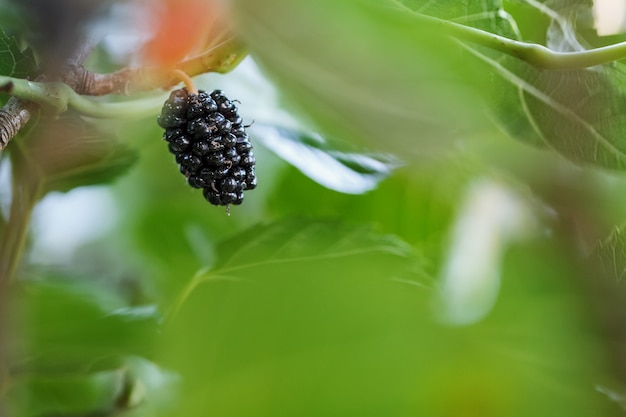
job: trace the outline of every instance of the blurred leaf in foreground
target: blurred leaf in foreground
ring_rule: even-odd
[[[136,151],[120,141],[112,135],[99,131],[96,127],[82,121],[68,122],[57,127],[50,127],[47,134],[41,136],[48,137],[45,143],[41,142],[31,153],[35,158],[39,156],[48,189],[64,191],[79,186],[107,183],[126,173],[137,159]],[[54,149],[49,148],[54,141]]]
[[[431,281],[421,267],[421,260],[402,241],[370,230],[321,221],[288,220],[249,229],[220,247],[216,264],[195,276],[183,292],[165,327],[160,363],[182,375],[181,396],[176,416],[312,416],[329,415],[354,416],[471,416],[492,417],[540,415],[558,410],[572,416],[606,415],[612,405],[593,389],[593,376],[602,370],[602,357],[584,332],[579,314],[580,300],[567,290],[567,281],[560,279],[571,271],[542,254],[542,265],[528,265],[527,253],[508,264],[502,304],[498,303],[485,322],[473,327],[451,327],[438,324],[433,320]]]
[[[321,134],[363,144],[377,151],[400,153],[404,156],[426,155],[447,150],[466,130],[485,122],[482,109],[476,105],[478,86],[481,82],[462,48],[455,41],[411,20],[409,15],[393,1],[358,1],[340,2],[328,0],[312,2],[295,2],[283,0],[257,1],[239,0],[235,4],[241,33],[250,47],[254,58],[277,84],[288,99],[302,109],[321,127]],[[473,8],[479,13],[484,11],[482,3]]]
[[[69,114],[55,120],[43,118],[24,141],[25,144],[11,145],[15,147],[20,146],[19,161],[14,164],[21,169],[16,173],[22,183],[36,182],[42,185],[42,193],[53,191],[66,191],[81,186],[109,183],[127,172],[137,159],[137,152],[129,146],[112,135],[101,131],[78,116]]]
[[[453,147],[470,129],[493,130],[493,124],[484,117],[483,110],[489,107],[508,134],[527,143],[549,147],[578,163],[589,163],[615,169],[626,168],[626,142],[622,139],[626,124],[623,109],[625,80],[621,63],[582,69],[544,70],[499,51],[463,41],[462,30],[455,30],[455,40],[435,18],[516,40],[523,40],[514,17],[504,10],[501,1],[483,0],[474,2],[406,0],[339,2],[322,1],[305,3],[274,0],[261,3],[245,0],[238,0],[237,4],[242,31],[257,60],[289,95],[292,100],[307,111],[327,134],[364,141],[370,148],[388,150],[404,156],[433,154]],[[545,28],[547,47],[560,52],[582,51],[585,45],[578,39],[577,22],[591,13],[592,1],[586,1],[573,8],[568,0],[548,3],[528,2],[551,21]]]
[[[153,351],[159,317],[155,308],[151,306],[135,307],[128,307],[119,298],[103,287],[74,283],[30,283],[24,285],[22,291],[16,295],[19,331],[13,342],[16,359],[20,369],[46,371],[69,372],[91,366],[99,361],[133,354],[145,356],[150,356]]]
[[[133,356],[123,358],[116,363],[100,363],[93,367],[70,372],[33,372],[14,375],[6,395],[12,408],[11,415],[30,417],[55,416],[115,415],[123,413],[133,413],[128,415],[145,416],[171,406],[176,390],[177,376],[164,370],[157,365],[145,359]]]
[[[88,374],[40,375],[30,375],[25,377],[17,378],[13,381],[8,393],[12,400],[21,400],[21,407],[16,407],[12,415],[18,415],[26,417],[37,417],[53,415],[73,416],[84,415],[90,413],[108,413],[114,410],[116,403],[122,395],[125,387],[125,372],[120,369],[115,369]]]
[[[380,235],[366,228],[351,228],[336,222],[287,220],[253,228],[218,247],[218,260],[212,268],[197,275],[182,293],[175,314],[166,325],[162,362],[169,368],[181,372],[186,390],[177,415],[205,415],[208,409],[215,415],[303,415],[301,406],[311,407],[306,415],[323,415],[330,403],[335,404],[334,414],[345,414],[343,385],[348,386],[352,373],[369,354],[372,329],[394,333],[395,325],[386,330],[388,315],[399,318],[403,324],[420,316],[424,297],[428,292],[429,280],[421,269],[420,260],[408,245],[391,236]],[[395,296],[416,301],[414,314],[405,317],[393,309],[380,311],[379,305],[391,306]],[[371,362],[366,367],[388,374],[394,370],[384,371],[384,363]],[[388,341],[373,341],[382,354]],[[362,409],[367,409],[371,397],[364,393]],[[348,350],[355,354],[343,357]],[[336,374],[330,370],[339,365]]]
[[[10,342],[11,360],[11,378],[6,387],[6,400],[16,415],[34,417],[58,415],[76,416],[83,415],[102,415],[129,406],[131,399],[135,405],[149,401],[154,402],[154,395],[164,383],[171,386],[172,378],[149,364],[148,358],[153,355],[160,318],[154,306],[128,306],[121,296],[107,286],[81,280],[70,280],[46,275],[46,280],[31,280],[22,282],[13,294],[14,316],[12,324],[15,330]]]

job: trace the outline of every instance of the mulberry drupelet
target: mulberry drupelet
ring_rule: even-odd
[[[228,206],[241,204],[244,198],[243,191],[254,189],[257,183],[255,172],[255,158],[242,119],[238,114],[236,104],[227,98],[221,90],[214,90],[210,94],[200,89],[196,95],[185,88],[173,91],[163,107],[157,123],[166,130],[162,138],[168,142],[169,151],[174,154],[181,172],[187,179],[189,185],[195,188],[202,188],[204,197],[212,204]]]

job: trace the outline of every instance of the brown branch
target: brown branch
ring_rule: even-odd
[[[73,90],[82,95],[99,96],[111,94],[117,94],[128,95],[133,93],[149,91],[161,88],[168,88],[179,83],[180,79],[173,70],[179,70],[191,77],[205,73],[214,72],[224,73],[229,71],[237,65],[247,54],[246,48],[238,39],[231,37],[202,54],[180,63],[169,71],[159,67],[124,68],[109,74],[100,74],[87,70],[82,64],[92,45],[81,45],[69,61],[61,75],[61,81],[70,86]],[[40,107],[36,104],[13,96],[0,111],[0,150],[4,149],[10,141],[30,119],[33,113]]]
[[[99,96],[109,94],[128,94],[129,90],[128,88],[129,80],[138,77],[135,75],[136,69],[125,68],[109,74],[103,74],[95,73],[86,69],[81,65],[67,66],[62,75],[62,81],[68,85],[78,93],[84,95]]]
[[[180,63],[169,71],[160,67],[124,68],[109,74],[101,74],[89,71],[81,65],[68,66],[61,80],[74,89],[78,94],[96,96],[112,94],[119,94],[128,95],[133,93],[149,91],[161,88],[168,88],[178,83],[181,79],[171,70],[179,70],[191,77],[210,72],[217,72],[222,73],[227,72],[233,68],[247,55],[247,51],[241,42],[233,37],[204,53]]]
[[[11,97],[2,109],[0,109],[0,150],[3,150],[7,146],[10,141],[30,119],[32,115],[39,107],[37,104],[17,97]]]

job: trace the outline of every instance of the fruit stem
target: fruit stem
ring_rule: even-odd
[[[188,74],[183,71],[179,69],[175,69],[173,70],[172,71],[172,75],[173,74],[185,84],[190,93],[198,95],[198,91],[195,86],[192,79],[190,78]]]

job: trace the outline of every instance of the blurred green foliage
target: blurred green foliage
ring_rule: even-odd
[[[591,69],[560,72],[541,71],[511,57],[453,39],[415,21],[420,12],[515,39],[545,43],[575,39],[593,46],[606,40],[590,37],[582,21],[591,4],[575,2],[373,0],[297,2],[283,0],[234,0],[234,21],[262,71],[278,90],[272,98],[248,76],[257,69],[249,59],[230,74],[198,78],[200,89],[247,87],[238,98],[245,118],[290,111],[297,126],[261,118],[248,129],[257,155],[259,187],[228,215],[185,184],[154,120],[84,120],[74,113],[53,121],[43,118],[11,143],[0,163],[13,165],[13,193],[28,189],[37,196],[104,183],[117,202],[118,219],[106,236],[81,247],[71,259],[53,266],[31,263],[37,230],[33,229],[8,299],[11,303],[8,371],[0,390],[6,412],[18,416],[382,416],[622,416],[626,395],[624,276],[626,253],[621,225],[626,215],[626,178],[607,168],[623,168],[622,62]],[[500,294],[484,319],[465,326],[443,321],[438,306],[455,227],[460,227],[468,189],[480,179],[506,185],[536,221],[517,242],[494,239],[499,255],[493,266]],[[508,222],[476,215],[468,241],[502,233]],[[12,195],[0,194],[0,233],[5,236],[15,220],[4,208]],[[463,277],[481,280],[472,273],[481,261],[478,255],[465,264]],[[561,27],[536,4],[548,6],[568,24]],[[0,59],[18,44],[6,46],[0,41]],[[114,62],[103,56],[89,63],[98,71],[98,62]],[[488,208],[498,203],[486,196],[482,201]]]

